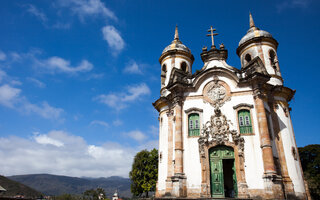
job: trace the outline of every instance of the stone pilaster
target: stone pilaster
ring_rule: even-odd
[[[254,92],[254,98],[257,116],[260,136],[260,143],[262,151],[262,155],[264,167],[264,172],[265,178],[270,177],[270,178],[275,175],[276,175],[276,169],[274,163],[272,148],[271,144],[270,135],[268,129],[267,117],[266,114],[264,104],[263,97],[260,90],[258,89],[257,88]]]
[[[294,190],[292,181],[288,173],[287,165],[286,161],[282,139],[279,122],[277,114],[276,114],[278,106],[270,104],[270,108],[273,108],[273,112],[272,110],[271,113],[272,120],[275,136],[276,143],[278,148],[277,149],[278,152],[281,169],[281,174],[283,182],[285,193],[286,194],[294,193]]]
[[[174,174],[182,174],[183,172],[183,145],[182,126],[182,113],[181,102],[177,102],[177,103],[175,106],[175,163]]]
[[[167,175],[166,186],[166,190],[165,194],[171,196],[172,190],[172,182],[171,178],[173,175],[173,157],[172,159],[173,153],[173,112],[174,111],[170,110],[167,112],[168,120],[168,158]]]
[[[171,177],[173,187],[172,191],[172,195],[176,197],[184,197],[187,195],[186,182],[186,178],[183,171],[183,142],[182,121],[182,102],[180,97],[176,97],[174,101],[175,124],[175,150],[174,148],[175,155],[174,172],[174,176]]]

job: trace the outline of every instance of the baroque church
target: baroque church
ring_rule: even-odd
[[[177,26],[172,43],[164,49],[159,59],[161,67],[161,83],[160,98],[153,103],[159,114],[159,158],[158,179],[155,194],[157,198],[218,198],[267,199],[307,199],[307,193],[291,120],[289,103],[296,91],[284,86],[277,54],[278,43],[269,32],[262,30],[256,27],[250,13],[250,28],[240,41],[236,52],[241,62],[241,70],[227,64],[228,52],[222,43],[218,48],[214,44],[215,29],[209,29],[212,42],[211,48],[203,47],[201,55],[203,66],[198,72],[192,74],[192,66],[194,58],[189,48],[180,41]]]

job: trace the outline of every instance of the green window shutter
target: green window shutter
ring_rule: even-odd
[[[193,113],[188,116],[189,126],[189,136],[199,136],[200,134],[200,127],[199,114],[195,113]]]
[[[239,126],[241,135],[242,134],[247,134],[252,133],[252,124],[250,115],[250,111],[248,110],[241,110],[238,112]]]

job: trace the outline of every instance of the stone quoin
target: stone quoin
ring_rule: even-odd
[[[192,66],[194,58],[189,48],[180,41],[177,26],[172,43],[164,49],[159,60],[161,67],[161,83],[160,98],[153,103],[159,114],[159,171],[155,196],[159,198],[237,198],[284,199],[307,199],[306,189],[291,120],[289,103],[296,91],[283,85],[277,54],[278,43],[269,32],[257,28],[250,13],[250,27],[247,33],[240,41],[236,52],[241,62],[241,70],[227,64],[228,51],[222,43],[218,48],[214,43],[215,30],[211,27],[208,31],[211,38],[212,45],[210,49],[206,47],[202,48],[201,58],[204,64],[202,69],[192,75]]]

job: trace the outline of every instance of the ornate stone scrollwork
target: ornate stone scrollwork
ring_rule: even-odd
[[[206,156],[205,155],[204,145],[211,143],[219,144],[219,145],[229,141],[232,139],[232,142],[238,145],[239,153],[239,154],[243,155],[244,145],[244,140],[239,133],[235,130],[230,130],[229,123],[231,123],[230,120],[227,120],[226,116],[222,114],[220,109],[216,107],[215,112],[215,114],[211,116],[211,119],[203,125],[203,128],[201,132],[200,137],[198,140],[199,146],[199,152],[202,157]]]
[[[204,99],[205,104],[206,103],[209,103],[215,108],[223,107],[221,106],[227,101],[231,100],[227,90],[224,85],[220,84],[218,78],[214,77],[214,80],[210,83],[208,85],[205,90],[205,96],[208,97]]]

